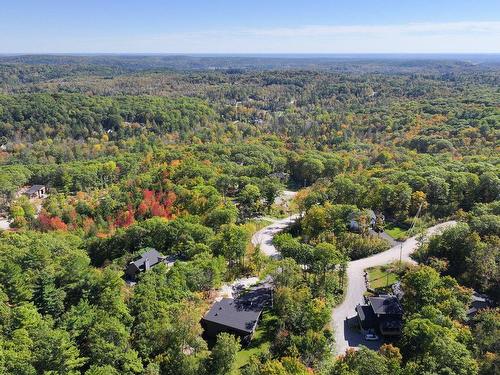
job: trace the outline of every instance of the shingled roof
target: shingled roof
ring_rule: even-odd
[[[26,190],[25,194],[30,195],[31,195],[46,187],[43,185],[33,185],[27,190]]]
[[[270,301],[271,295],[271,290],[266,286],[260,286],[249,291],[235,298],[224,298],[220,301],[215,303],[212,307],[206,314],[203,319],[206,322],[216,323],[217,324],[239,332],[242,334],[250,334],[254,332],[258,321],[266,305]]]
[[[152,248],[150,248],[144,253],[143,253],[141,257],[137,259],[132,262],[137,268],[138,269],[142,271],[146,270],[155,265],[164,259],[164,258],[161,253],[159,253],[156,249]]]
[[[378,321],[376,316],[370,306],[364,305],[357,305],[356,307],[356,311],[358,315],[359,321],[363,329],[367,330],[370,329],[377,327]]]
[[[403,311],[398,299],[394,296],[384,295],[376,297],[368,297],[369,302],[375,314],[380,315],[402,315]]]

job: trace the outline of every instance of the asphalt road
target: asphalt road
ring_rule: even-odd
[[[281,255],[272,243],[273,237],[280,232],[293,223],[300,215],[296,214],[286,218],[277,220],[273,220],[273,223],[266,227],[260,230],[253,235],[251,241],[254,246],[260,245],[260,249],[263,254],[270,257],[276,259],[280,259]]]
[[[344,301],[333,310],[332,315],[332,326],[334,330],[336,343],[335,350],[336,354],[342,354],[350,347],[356,347],[360,344],[370,347],[379,346],[381,342],[371,342],[365,341],[360,333],[355,330],[349,329],[349,319],[352,323],[356,315],[355,308],[358,304],[363,303],[363,295],[366,290],[364,279],[364,270],[371,267],[383,265],[399,260],[401,248],[402,250],[402,260],[408,262],[413,262],[409,255],[419,246],[416,237],[412,237],[384,252],[365,258],[349,262],[347,270],[348,285]],[[447,228],[456,224],[456,221],[450,221],[428,228],[426,232],[426,237],[436,234]]]
[[[259,245],[262,253],[272,258],[276,259],[281,257],[281,255],[277,250],[272,243],[272,240],[275,235],[283,230],[294,222],[299,216],[299,213],[285,218],[276,220],[272,219],[273,223],[254,233],[251,240],[253,245],[255,246]],[[277,199],[277,201],[281,202],[293,199],[297,192],[288,191],[284,191]]]
[[[335,337],[335,354],[342,354],[350,347],[355,348],[362,344],[375,350],[381,345],[381,341],[366,341],[358,330],[350,328],[350,324],[355,323],[356,316],[355,307],[359,304],[364,302],[363,298],[366,288],[364,277],[364,270],[371,267],[383,265],[399,260],[401,253],[401,260],[414,263],[410,256],[417,248],[418,244],[416,236],[394,246],[387,251],[365,258],[349,262],[347,270],[348,285],[345,297],[342,303],[333,310],[331,322]],[[254,246],[260,245],[261,252],[270,257],[277,259],[281,258],[281,254],[277,250],[272,243],[273,237],[290,225],[298,218],[299,213],[283,219],[273,220],[273,223],[255,233],[251,240]],[[456,225],[456,221],[449,221],[434,226],[427,229],[425,234],[427,238],[451,226]],[[282,196],[292,200],[296,193],[287,191]]]

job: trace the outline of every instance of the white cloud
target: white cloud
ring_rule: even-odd
[[[500,52],[500,22],[468,21],[466,22],[415,23],[388,25],[312,25],[289,28],[244,28],[225,30],[207,30],[160,35],[141,41],[139,37],[134,44],[143,45],[145,51],[154,50],[155,46],[166,52],[211,53],[331,53],[406,53],[489,52]]]
[[[222,30],[198,30],[151,35],[138,34],[131,37],[106,35],[95,37],[85,35],[69,38],[63,34],[55,38],[43,38],[43,36],[34,36],[28,40],[20,41],[0,34],[0,52],[32,52],[36,53],[53,52],[156,53],[500,53],[500,21],[467,21],[463,22],[417,23],[382,25],[314,25],[283,28],[241,28]]]
[[[430,23],[413,23],[393,25],[313,25],[290,28],[244,28],[228,30],[211,30],[161,35],[148,39],[151,48],[160,47],[166,52],[239,53],[451,53],[455,52],[462,53],[500,52],[500,22],[479,22],[469,21],[464,22]]]
[[[491,21],[472,22],[467,22],[428,23],[413,23],[394,25],[350,25],[346,26],[314,25],[302,26],[294,28],[247,29],[243,32],[250,35],[280,37],[302,37],[329,36],[351,34],[413,34],[442,32],[477,33],[500,33],[500,22]]]

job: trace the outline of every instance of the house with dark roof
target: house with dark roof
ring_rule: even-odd
[[[378,324],[377,318],[372,309],[371,306],[358,304],[356,307],[356,311],[359,323],[361,330],[366,331],[372,330],[376,328]]]
[[[137,258],[133,261],[128,264],[125,270],[125,275],[128,280],[135,281],[139,273],[148,271],[152,267],[160,263],[163,263],[170,266],[175,262],[175,257],[166,257],[164,256],[154,248],[147,248],[145,252],[141,256]]]
[[[219,333],[224,332],[230,333],[240,337],[242,344],[248,344],[250,341],[266,306],[270,304],[272,296],[272,290],[270,284],[264,283],[256,286],[234,298],[224,298],[214,304],[201,320],[202,327],[204,328],[204,335],[208,338],[215,338]]]
[[[370,209],[367,209],[361,212],[353,212],[348,215],[348,227],[350,231],[357,232],[361,232],[361,218],[366,219],[366,226],[370,229],[375,229],[377,224],[377,216],[374,211]],[[383,214],[379,214],[379,218],[383,221],[385,221],[385,218]]]
[[[42,185],[33,185],[21,194],[25,195],[31,199],[40,198],[44,198],[46,195],[46,186]]]
[[[374,329],[380,332],[384,336],[397,336],[401,335],[403,311],[398,299],[394,296],[390,295],[379,295],[381,296],[367,297],[367,305],[360,305],[356,306],[356,310],[361,330],[367,330]]]
[[[481,310],[494,307],[494,303],[487,295],[481,294],[475,291],[474,291],[472,295],[472,299],[468,310],[466,314],[467,315],[467,319],[471,319]]]

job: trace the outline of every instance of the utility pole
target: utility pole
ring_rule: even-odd
[[[413,219],[412,224],[408,230],[407,232],[411,232],[414,227],[416,223],[416,221],[421,211],[423,204],[422,202],[419,206],[419,207],[416,214]],[[399,264],[401,267],[402,261],[402,256],[403,246],[403,242],[401,242],[400,247],[400,255]]]
[[[410,231],[415,227],[416,221],[421,211],[423,204],[424,203],[421,203],[414,218],[411,226],[409,230]]]
[[[402,261],[402,254],[403,246],[403,242],[401,242],[400,247],[400,255],[399,264],[401,267]]]

